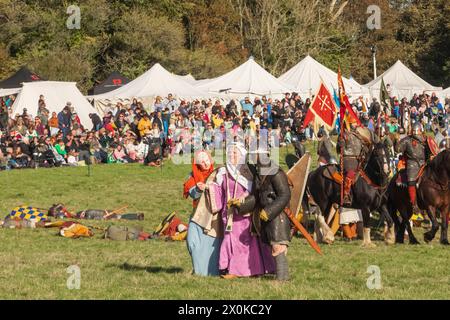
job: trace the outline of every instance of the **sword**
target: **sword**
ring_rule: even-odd
[[[310,245],[318,254],[323,255],[319,246],[318,245],[309,234],[308,232],[296,219],[290,208],[285,208],[284,211],[294,225],[302,234],[306,239]]]

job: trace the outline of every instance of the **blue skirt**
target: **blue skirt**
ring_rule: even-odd
[[[188,228],[187,243],[188,250],[191,256],[194,272],[194,274],[204,276],[219,276],[219,256],[221,239],[212,237],[205,234],[202,227],[195,223],[190,221]]]

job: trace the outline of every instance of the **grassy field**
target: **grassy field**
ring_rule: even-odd
[[[304,239],[294,238],[288,254],[292,279],[289,283],[281,285],[269,277],[232,280],[191,276],[191,265],[185,242],[168,242],[160,240],[118,242],[102,239],[99,231],[91,239],[67,239],[57,235],[57,229],[0,229],[0,299],[446,299],[450,298],[450,251],[435,240],[430,244],[417,246],[399,245],[388,247],[376,240],[377,247],[373,249],[362,249],[359,241],[350,244],[339,240],[332,246],[322,246],[323,256],[317,255],[306,243]],[[57,202],[63,202],[69,209],[80,210],[91,208],[118,208],[127,204],[131,212],[145,212],[145,220],[140,222],[93,222],[89,225],[104,226],[114,223],[121,225],[143,225],[145,230],[152,231],[167,213],[176,210],[186,223],[191,209],[191,202],[181,197],[183,180],[191,170],[189,166],[179,166],[169,163],[162,170],[136,165],[105,165],[93,167],[90,178],[86,167],[8,171],[0,172],[0,215],[4,218],[16,205],[23,204],[46,208]],[[81,272],[81,290],[68,290],[66,283],[69,276],[66,269],[71,265],[79,265]],[[382,289],[370,291],[365,284],[370,275],[367,270],[372,264],[380,267]],[[416,229],[419,239],[423,239],[422,230]]]

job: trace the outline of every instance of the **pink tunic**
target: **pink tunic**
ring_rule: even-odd
[[[274,259],[271,254],[271,247],[261,242],[259,238],[251,235],[251,216],[244,216],[237,214],[236,209],[233,215],[232,232],[225,231],[228,221],[227,210],[227,182],[230,198],[241,198],[246,196],[250,193],[239,182],[236,189],[236,193],[233,197],[236,181],[229,175],[222,174],[219,183],[214,183],[210,188],[212,207],[214,212],[221,212],[224,229],[224,237],[220,248],[219,267],[220,270],[228,270],[229,274],[241,276],[249,276],[262,275],[268,273],[274,273],[275,269],[275,264]],[[221,174],[219,170],[218,176]]]

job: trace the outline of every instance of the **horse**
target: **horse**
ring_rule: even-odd
[[[436,212],[440,212],[441,222],[441,229],[440,244],[449,245],[448,236],[448,218],[450,207],[450,193],[449,189],[450,183],[450,150],[443,150],[428,163],[418,180],[417,193],[417,205],[419,209],[426,211],[432,223],[431,230],[424,234],[425,243],[433,240],[439,228]],[[398,175],[404,173],[400,171],[393,178],[389,184],[387,192],[388,199],[387,204],[388,210],[396,225],[396,243],[404,243],[404,234],[406,229],[408,232],[410,244],[419,244],[412,231],[409,221],[413,213],[413,208],[411,202],[404,199],[409,199],[407,187],[397,185]],[[398,211],[401,217],[401,222],[397,216]]]
[[[372,247],[376,245],[371,242],[370,235],[370,212],[377,210],[385,217],[389,229],[385,231],[385,240],[387,244],[394,244],[394,223],[387,210],[385,198],[385,191],[389,182],[389,176],[391,172],[390,167],[389,155],[383,143],[376,143],[372,149],[368,156],[367,164],[364,168],[359,168],[356,180],[351,188],[352,195],[352,202],[350,208],[356,209],[360,209],[362,212],[364,228],[369,231],[364,233],[363,247]],[[326,165],[318,168],[309,174],[307,185],[307,192],[319,207],[323,216],[321,218],[323,226],[324,218],[328,218],[329,212],[333,205],[340,203],[341,197],[340,189],[341,185],[336,181],[325,176],[324,173],[331,170],[337,170],[337,165]]]

